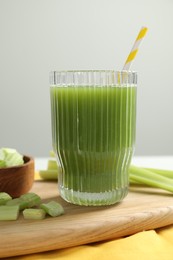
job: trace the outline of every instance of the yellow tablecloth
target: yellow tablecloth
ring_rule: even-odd
[[[100,243],[96,243],[87,245],[79,246],[72,248],[58,250],[47,252],[39,253],[31,255],[14,257],[10,258],[12,260],[47,260],[51,259],[58,260],[111,260],[115,259],[118,260],[125,260],[129,259],[138,260],[173,260],[173,225],[166,227],[161,229],[148,231],[144,231],[128,237]]]
[[[146,231],[140,232],[130,236],[124,238],[112,240],[111,241],[95,243],[86,245],[78,246],[71,248],[39,253],[24,256],[20,256],[9,258],[5,258],[12,260],[47,260],[51,259],[58,260],[111,260],[115,259],[118,260],[125,260],[129,259],[138,260],[173,260],[173,225],[171,225],[166,227],[155,230]],[[37,180],[39,175],[36,175]]]

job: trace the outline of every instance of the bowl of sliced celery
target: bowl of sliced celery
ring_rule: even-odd
[[[4,148],[0,149],[0,192],[5,192],[9,194],[12,198],[18,197],[28,192],[31,188],[33,184],[34,180],[34,159],[31,157],[26,155],[22,155],[18,153],[15,149],[7,148]]]

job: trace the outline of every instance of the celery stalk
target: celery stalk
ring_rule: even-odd
[[[153,172],[161,175],[165,177],[167,177],[173,179],[173,170],[167,170],[152,168],[146,168],[144,169],[149,170]]]
[[[20,196],[20,199],[26,203],[27,205],[27,207],[33,207],[39,205],[41,203],[41,199],[40,196],[37,195],[37,194],[30,192],[32,193],[27,193]]]
[[[10,220],[17,220],[17,219],[19,215],[19,206],[12,206],[2,205],[4,206],[0,206],[0,220],[5,220],[3,221]]]
[[[17,149],[5,148],[1,148],[0,151],[0,158],[1,164],[0,162],[1,167],[10,167],[24,164],[23,156],[19,153],[15,150]]]
[[[57,171],[58,170],[58,166],[56,160],[48,160],[48,164],[47,169],[50,170],[56,170]]]
[[[53,150],[51,150],[50,153],[50,157],[55,157],[55,154]]]
[[[173,180],[167,177],[162,176],[159,174],[155,173],[150,170],[139,167],[133,166],[131,164],[129,171],[130,182],[134,182],[133,181],[137,182],[141,184],[145,184],[150,186],[166,190],[172,192],[173,192]]]
[[[0,160],[0,168],[2,168],[6,167],[5,161],[4,160]]]
[[[57,170],[39,170],[39,174],[42,179],[47,180],[57,180],[58,178],[58,174]]]
[[[38,209],[28,208],[30,209],[25,209],[23,212],[24,219],[40,220],[44,219],[46,215],[46,212],[42,209]]]
[[[18,205],[19,206],[19,210],[22,210],[28,207],[28,201],[25,201],[19,198],[14,198],[16,199],[9,200],[6,204],[6,205],[11,206]]]
[[[61,170],[60,166],[58,166],[57,161],[54,159],[50,159],[48,160],[47,169],[45,170],[39,170],[39,174],[42,179],[47,180],[57,180],[58,178],[58,174]]]
[[[0,205],[5,205],[8,201],[12,200],[12,198],[8,193],[4,192],[0,192]]]
[[[46,213],[53,217],[54,217],[64,214],[64,210],[62,206],[58,203],[54,201],[49,201],[51,202],[41,204],[40,206],[44,211],[45,209]]]

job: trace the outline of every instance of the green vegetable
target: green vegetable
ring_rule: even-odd
[[[45,210],[47,214],[48,213],[50,216],[54,217],[64,214],[64,210],[62,206],[58,203],[54,201],[49,201],[51,202],[41,204],[40,207],[41,208]]]
[[[26,209],[23,211],[23,215],[25,219],[40,220],[45,218],[46,214],[46,212],[42,209],[36,209],[28,208],[30,209]]]
[[[23,156],[14,149],[8,148],[1,148],[0,151],[0,167],[9,167],[16,166],[24,164]]]
[[[45,170],[39,170],[39,174],[42,179],[47,180],[56,180],[58,179],[58,175],[61,170],[61,168],[57,163],[56,158],[55,160],[55,155],[53,151],[50,151],[50,157],[51,157],[48,161],[47,165],[47,169]]]
[[[0,168],[2,168],[6,167],[5,161],[1,159],[0,160]]]
[[[149,186],[158,188],[163,189],[168,191],[173,192],[173,181],[171,178],[165,177],[164,176],[154,172],[149,169],[133,166],[131,164],[129,171],[130,183],[132,182],[136,182],[140,184],[144,184],[149,185]]]
[[[50,201],[49,203],[44,203],[40,205],[41,202],[41,199],[37,194],[33,193],[27,193],[23,195],[22,195],[18,198],[12,199],[10,195],[9,194],[4,192],[0,192],[0,220],[16,220],[18,217],[20,209],[21,210],[23,210],[23,215],[25,219],[36,219],[40,220],[45,218],[47,212],[50,216],[55,217],[64,214],[64,210],[62,206],[58,203],[54,201]],[[41,208],[33,208],[31,207],[38,206],[39,204]]]
[[[19,210],[22,210],[28,207],[28,201],[23,200],[20,198],[14,198],[16,199],[9,200],[6,204],[6,205],[11,206],[18,205],[19,206]]]
[[[152,168],[145,168],[145,169],[153,172],[161,175],[165,177],[167,177],[173,179],[173,170],[167,170]]]
[[[7,202],[12,200],[12,198],[8,193],[4,192],[0,192],[0,205],[5,205]]]
[[[0,220],[5,220],[3,221],[10,220],[17,220],[17,219],[19,215],[19,206],[11,206],[3,205],[1,206],[0,207]]]
[[[55,155],[54,151],[51,150],[50,153],[50,157],[55,157]]]
[[[57,170],[40,170],[39,173],[40,177],[45,180],[57,180],[58,178],[58,174]]]
[[[56,170],[57,171],[58,170],[58,166],[56,160],[50,160],[52,159],[48,160],[48,164],[47,169],[50,170]]]
[[[33,193],[27,193],[25,194],[20,196],[20,199],[26,203],[28,208],[31,207],[33,207],[39,205],[41,203],[41,199],[37,194]]]
[[[47,180],[57,180],[58,178],[58,174],[61,170],[60,165],[59,167],[55,159],[50,159],[48,160],[47,169],[45,170],[39,170],[39,174],[42,179]]]

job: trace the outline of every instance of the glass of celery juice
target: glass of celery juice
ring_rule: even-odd
[[[56,155],[58,163],[61,166],[62,170],[58,177],[59,192],[62,198],[69,202],[80,205],[90,205],[94,206],[103,205],[110,205],[121,201],[127,195],[129,182],[128,175],[128,171],[134,150],[136,126],[136,103],[137,81],[137,73],[128,71],[96,70],[91,71],[54,71],[50,73],[51,120],[52,126],[52,137],[53,149]]]

